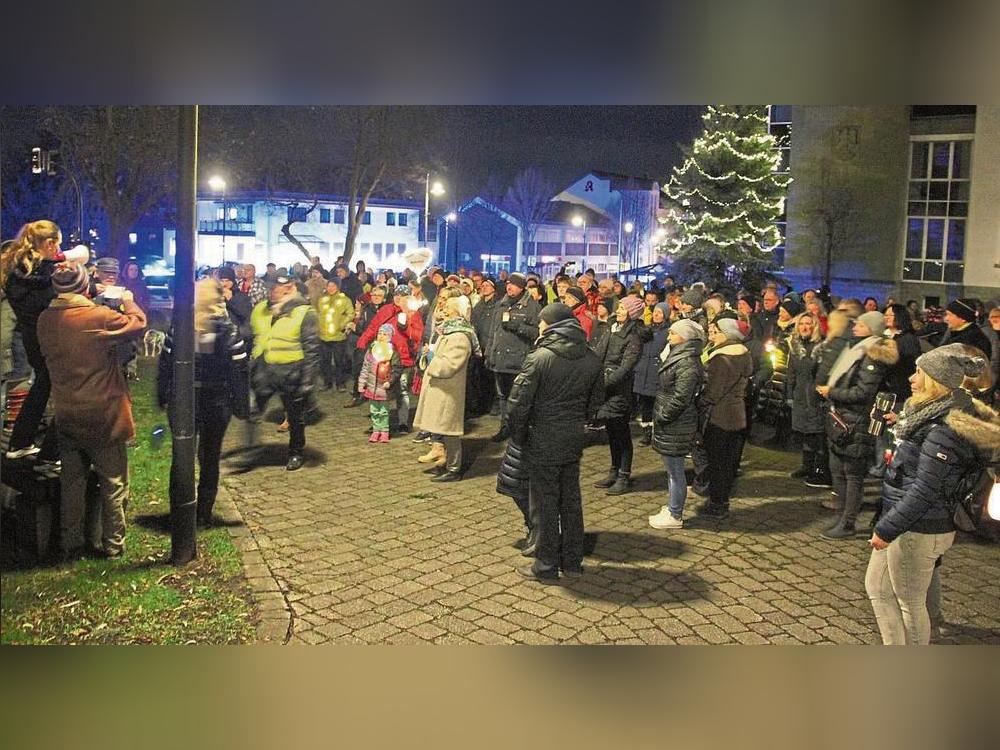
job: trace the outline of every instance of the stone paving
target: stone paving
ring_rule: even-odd
[[[276,643],[649,644],[868,644],[880,642],[863,581],[869,552],[866,538],[834,543],[818,536],[831,514],[818,506],[823,493],[787,479],[795,454],[748,448],[744,477],[738,481],[730,520],[720,523],[686,519],[682,531],[655,531],[645,522],[665,501],[665,476],[658,455],[636,444],[635,492],[613,498],[590,486],[608,469],[607,445],[591,445],[584,454],[581,476],[588,540],[593,547],[583,577],[566,584],[544,586],[522,578],[514,569],[527,561],[510,544],[523,533],[520,516],[510,499],[494,493],[501,448],[485,439],[496,429],[496,418],[482,417],[465,441],[471,466],[463,482],[432,484],[414,459],[427,449],[404,436],[384,445],[366,443],[367,408],[342,409],[347,395],[327,393],[319,396],[327,418],[307,430],[307,466],[294,474],[284,471],[286,437],[267,422],[259,428],[257,448],[242,449],[246,425],[234,420],[227,437],[223,483],[247,525],[235,531],[262,616],[260,639]],[[943,643],[1000,643],[1000,548],[961,538],[945,558],[943,611],[948,624]]]

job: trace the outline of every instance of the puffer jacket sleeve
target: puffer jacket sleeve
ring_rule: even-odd
[[[508,401],[508,422],[511,435],[511,440],[520,445],[527,445],[529,420],[539,380],[539,364],[540,350],[529,353],[519,374],[515,377]]]
[[[831,387],[829,394],[829,399],[839,404],[850,405],[863,405],[873,400],[885,376],[886,366],[866,356],[859,363],[860,370],[857,378],[847,377],[841,378],[840,382],[848,381],[853,383],[845,387]]]
[[[638,331],[634,330],[628,334],[628,338],[623,351],[620,364],[615,368],[605,374],[605,387],[612,388],[623,382],[639,361],[641,354],[641,344]]]
[[[947,426],[938,425],[929,432],[921,447],[916,476],[907,490],[905,496],[880,518],[875,528],[875,533],[886,542],[891,542],[908,530],[935,505],[947,505],[957,492],[962,478],[963,458],[957,446],[958,439]]]
[[[300,333],[304,357],[303,374],[301,386],[301,392],[306,393],[311,392],[315,379],[315,375],[319,370],[321,358],[321,345],[318,333],[318,318],[314,309],[310,307],[303,318]]]
[[[685,358],[676,364],[676,376],[671,390],[664,399],[657,399],[654,419],[660,424],[669,423],[675,420],[692,404],[697,393],[700,389],[703,379],[703,371],[697,359]]]

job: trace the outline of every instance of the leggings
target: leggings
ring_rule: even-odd
[[[609,440],[612,468],[618,470],[621,474],[630,475],[633,456],[633,444],[627,415],[626,417],[615,417],[605,421],[606,429]]]

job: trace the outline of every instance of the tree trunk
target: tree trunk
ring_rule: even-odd
[[[293,235],[290,229],[293,224],[301,221],[297,219],[287,221],[281,228],[280,233],[296,246],[305,257],[308,263],[311,265],[311,257],[307,249],[298,238]],[[316,209],[319,201],[314,201],[312,205],[304,214],[306,217]]]

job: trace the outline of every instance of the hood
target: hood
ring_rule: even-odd
[[[965,409],[952,409],[946,418],[946,423],[958,436],[984,453],[994,453],[1000,451],[1000,413],[978,400],[970,399],[970,405]]]
[[[586,335],[580,323],[575,319],[560,321],[549,326],[537,340],[536,347],[548,349],[560,357],[573,360],[582,358],[587,352],[587,344]]]
[[[728,341],[722,345],[711,350],[708,355],[708,359],[721,355],[726,356],[740,356],[744,354],[749,354],[749,350],[742,343],[730,341]]]
[[[889,366],[895,365],[899,360],[899,352],[897,344],[894,340],[880,337],[872,337],[876,339],[865,347],[865,353],[873,360]]]
[[[696,339],[692,339],[677,345],[670,346],[669,353],[660,366],[661,370],[677,360],[687,357],[691,357],[700,358],[703,347],[702,341]]]

